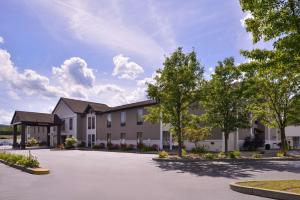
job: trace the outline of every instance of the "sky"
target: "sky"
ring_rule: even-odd
[[[244,19],[252,16],[248,13],[243,13],[238,0],[189,0],[185,1],[175,0],[153,1],[123,0],[71,0],[51,0],[47,1],[31,0],[11,0],[9,1],[0,1],[0,124],[9,124],[15,110],[51,113],[60,97],[66,97],[93,101],[113,106],[139,101],[146,99],[146,83],[152,81],[156,70],[163,67],[164,58],[172,53],[179,47],[183,47],[184,52],[196,51],[198,59],[205,69],[205,78],[209,79],[217,62],[232,55],[238,64],[246,61],[239,53],[241,49],[266,48],[272,48],[270,44],[262,42],[252,44],[251,35],[245,31]]]

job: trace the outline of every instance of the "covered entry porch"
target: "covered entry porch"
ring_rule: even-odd
[[[13,148],[17,148],[24,149],[26,148],[26,127],[28,126],[47,127],[46,137],[47,139],[46,144],[47,142],[47,146],[50,146],[50,127],[57,127],[57,145],[61,145],[61,128],[62,122],[59,117],[55,114],[40,113],[32,112],[19,111],[15,111],[14,115],[12,119],[11,124],[13,127]],[[18,131],[19,129],[20,131],[21,138],[20,145],[18,145],[17,140]],[[18,125],[20,128],[18,129]]]

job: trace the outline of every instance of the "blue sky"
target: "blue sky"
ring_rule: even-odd
[[[243,19],[250,15],[242,12],[238,0],[228,1],[211,0],[179,1],[168,0],[162,1],[119,1],[77,0],[71,1],[55,0],[51,1],[25,0],[0,1],[0,123],[9,123],[14,110],[22,110],[42,112],[51,112],[60,96],[84,99],[108,104],[112,106],[141,100],[145,99],[145,82],[150,82],[154,74],[155,70],[162,66],[164,55],[168,55],[181,45],[187,53],[194,48],[201,63],[205,68],[205,75],[208,79],[217,62],[229,56],[234,56],[237,63],[245,62],[239,53],[240,49],[251,49],[255,47],[270,48],[270,44],[260,43],[253,46],[250,36],[243,26]]]

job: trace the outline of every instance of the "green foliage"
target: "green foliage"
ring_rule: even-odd
[[[206,159],[214,159],[215,158],[215,154],[211,153],[207,153],[202,156]]]
[[[201,127],[193,125],[190,126],[185,128],[184,127],[183,131],[185,135],[185,137],[188,141],[193,142],[196,148],[200,147],[199,146],[199,142],[204,140],[208,138],[210,136],[211,132],[211,128],[207,127]]]
[[[182,155],[184,158],[187,154],[187,151],[184,149],[182,149]]]
[[[233,58],[226,58],[223,62],[219,62],[218,66],[216,66],[215,73],[210,81],[206,82],[202,90],[202,96],[200,102],[204,109],[203,119],[212,127],[221,129],[225,136],[225,152],[229,151],[228,150],[228,138],[230,133],[234,131],[238,128],[245,128],[249,127],[249,117],[246,111],[246,106],[247,100],[243,93],[243,83],[238,81],[241,79],[242,75],[239,69],[235,66]]]
[[[72,136],[73,137],[70,137],[66,138],[65,143],[65,147],[66,149],[70,149],[75,148],[75,147],[77,143],[77,139],[76,138]]]
[[[203,81],[203,68],[197,60],[196,54],[194,51],[187,54],[183,53],[182,48],[178,48],[170,57],[166,57],[163,69],[159,69],[153,83],[149,83],[147,91],[149,98],[158,101],[157,105],[148,109],[148,115],[145,116],[145,120],[158,123],[161,119],[163,123],[171,124],[172,128],[172,132],[176,134],[179,146],[178,151],[179,156],[182,156],[181,148],[182,150],[183,133],[182,129],[190,124],[191,115],[189,111],[190,106],[197,101],[199,93],[200,86]]]
[[[160,151],[158,156],[160,157],[158,158],[167,158],[169,156],[168,152],[164,151]]]
[[[191,149],[191,153],[198,154],[202,154],[207,152],[207,148],[206,150],[205,146],[199,146]]]
[[[27,141],[27,146],[30,147],[34,146],[38,146],[39,143],[38,142],[35,138],[31,137],[33,138],[29,138]]]
[[[284,152],[277,152],[276,155],[276,157],[284,157],[285,153],[284,155]]]
[[[0,152],[0,159],[1,159],[9,163],[10,164],[15,164],[28,168],[37,168],[39,167],[39,163],[36,157],[32,156],[29,152],[29,155],[27,156],[23,155],[15,154],[4,152]]]
[[[224,152],[220,152],[217,156],[218,158],[222,159],[226,158],[226,154]]]
[[[251,157],[254,159],[261,159],[262,158],[262,154],[258,153],[253,153]]]
[[[236,158],[240,158],[241,154],[240,151],[231,151],[233,152],[229,152],[229,157],[233,159]]]

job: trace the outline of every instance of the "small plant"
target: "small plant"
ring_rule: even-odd
[[[184,149],[182,149],[182,155],[184,158],[187,154],[187,151]]]
[[[282,152],[277,152],[276,155],[278,157],[284,157],[284,153]]]
[[[29,155],[28,156],[16,154],[8,153],[4,152],[0,152],[0,159],[1,159],[9,163],[10,164],[15,164],[28,168],[37,168],[39,167],[39,163],[36,157],[32,156],[29,151]]]
[[[217,157],[221,159],[226,158],[226,154],[224,152],[220,152]]]
[[[82,148],[86,146],[86,143],[83,141],[81,141],[77,146],[77,147]]]
[[[238,158],[242,155],[241,154],[240,151],[231,151],[233,152],[229,152],[229,157],[233,159]]]
[[[168,152],[164,151],[160,151],[158,156],[160,157],[158,158],[167,158],[169,156]]]
[[[58,144],[56,148],[60,150],[66,149],[65,148],[63,144],[60,144],[59,146]]]
[[[207,148],[206,150],[205,146],[199,146],[195,148],[193,148],[191,149],[191,153],[198,154],[202,154],[207,152]]]
[[[27,141],[27,145],[28,147],[37,146],[39,145],[39,143],[36,139],[32,137],[33,138],[28,138]]]
[[[105,148],[105,144],[103,143],[99,143],[101,144],[97,144],[92,147],[94,149],[104,149]]]
[[[66,138],[65,143],[65,148],[67,149],[71,149],[75,148],[75,147],[77,143],[77,139],[76,138],[72,136],[73,137],[70,137]]]
[[[262,154],[257,153],[253,153],[251,157],[254,159],[261,159],[262,158]]]
[[[216,156],[212,153],[206,153],[202,156],[206,159],[214,159],[215,157]]]

